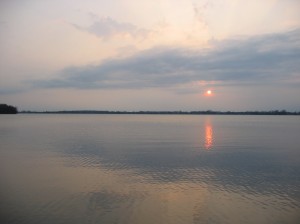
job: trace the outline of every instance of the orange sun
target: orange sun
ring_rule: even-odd
[[[206,93],[207,95],[211,95],[212,93],[212,91],[211,90],[207,90]]]

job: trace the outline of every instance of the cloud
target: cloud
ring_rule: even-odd
[[[35,81],[35,86],[51,88],[103,89],[108,88],[112,89],[149,88],[157,87],[162,88],[173,88],[179,85],[184,85],[190,83],[200,82],[205,83],[213,82],[219,85],[256,85],[289,82],[294,79],[299,81],[300,71],[300,30],[295,30],[289,32],[265,35],[248,38],[237,38],[236,40],[216,41],[212,41],[213,48],[207,49],[202,49],[194,50],[182,48],[168,48],[160,47],[140,52],[127,58],[107,60],[98,65],[89,65],[81,67],[70,67],[63,70],[56,79]]]
[[[109,17],[104,17],[100,18],[96,15],[90,12],[90,16],[95,20],[91,25],[86,27],[71,23],[72,26],[81,31],[87,32],[91,34],[95,35],[100,38],[102,38],[106,40],[113,37],[119,36],[126,37],[139,38],[143,38],[147,36],[148,31],[145,29],[138,28],[138,27],[130,23],[121,23]]]
[[[205,2],[200,5],[199,5],[195,3],[192,5],[194,13],[194,16],[196,20],[197,20],[205,26],[209,25],[208,24],[206,20],[204,19],[205,17],[205,15],[204,15],[206,11],[212,8],[213,8],[214,4],[212,1],[208,1],[206,2]]]
[[[8,95],[22,93],[25,91],[27,90],[24,88],[12,88],[14,87],[9,88],[5,87],[1,87],[0,90],[0,95]]]

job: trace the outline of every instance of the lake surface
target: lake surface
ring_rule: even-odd
[[[163,115],[42,115],[19,114],[19,115],[0,115],[0,216],[3,223],[53,224],[66,223],[80,224],[91,223],[154,224],[225,223],[235,224],[246,223],[300,223],[300,116],[245,116]]]

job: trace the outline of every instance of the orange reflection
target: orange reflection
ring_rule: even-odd
[[[213,129],[211,125],[210,124],[206,124],[205,127],[205,149],[210,150],[212,148],[213,144]]]

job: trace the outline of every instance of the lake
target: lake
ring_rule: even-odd
[[[66,223],[80,224],[91,223],[154,224],[227,223],[233,224],[248,223],[300,223],[300,116],[270,116],[188,115],[104,115],[18,114],[18,115],[0,115],[0,216],[3,223],[53,224]]]

